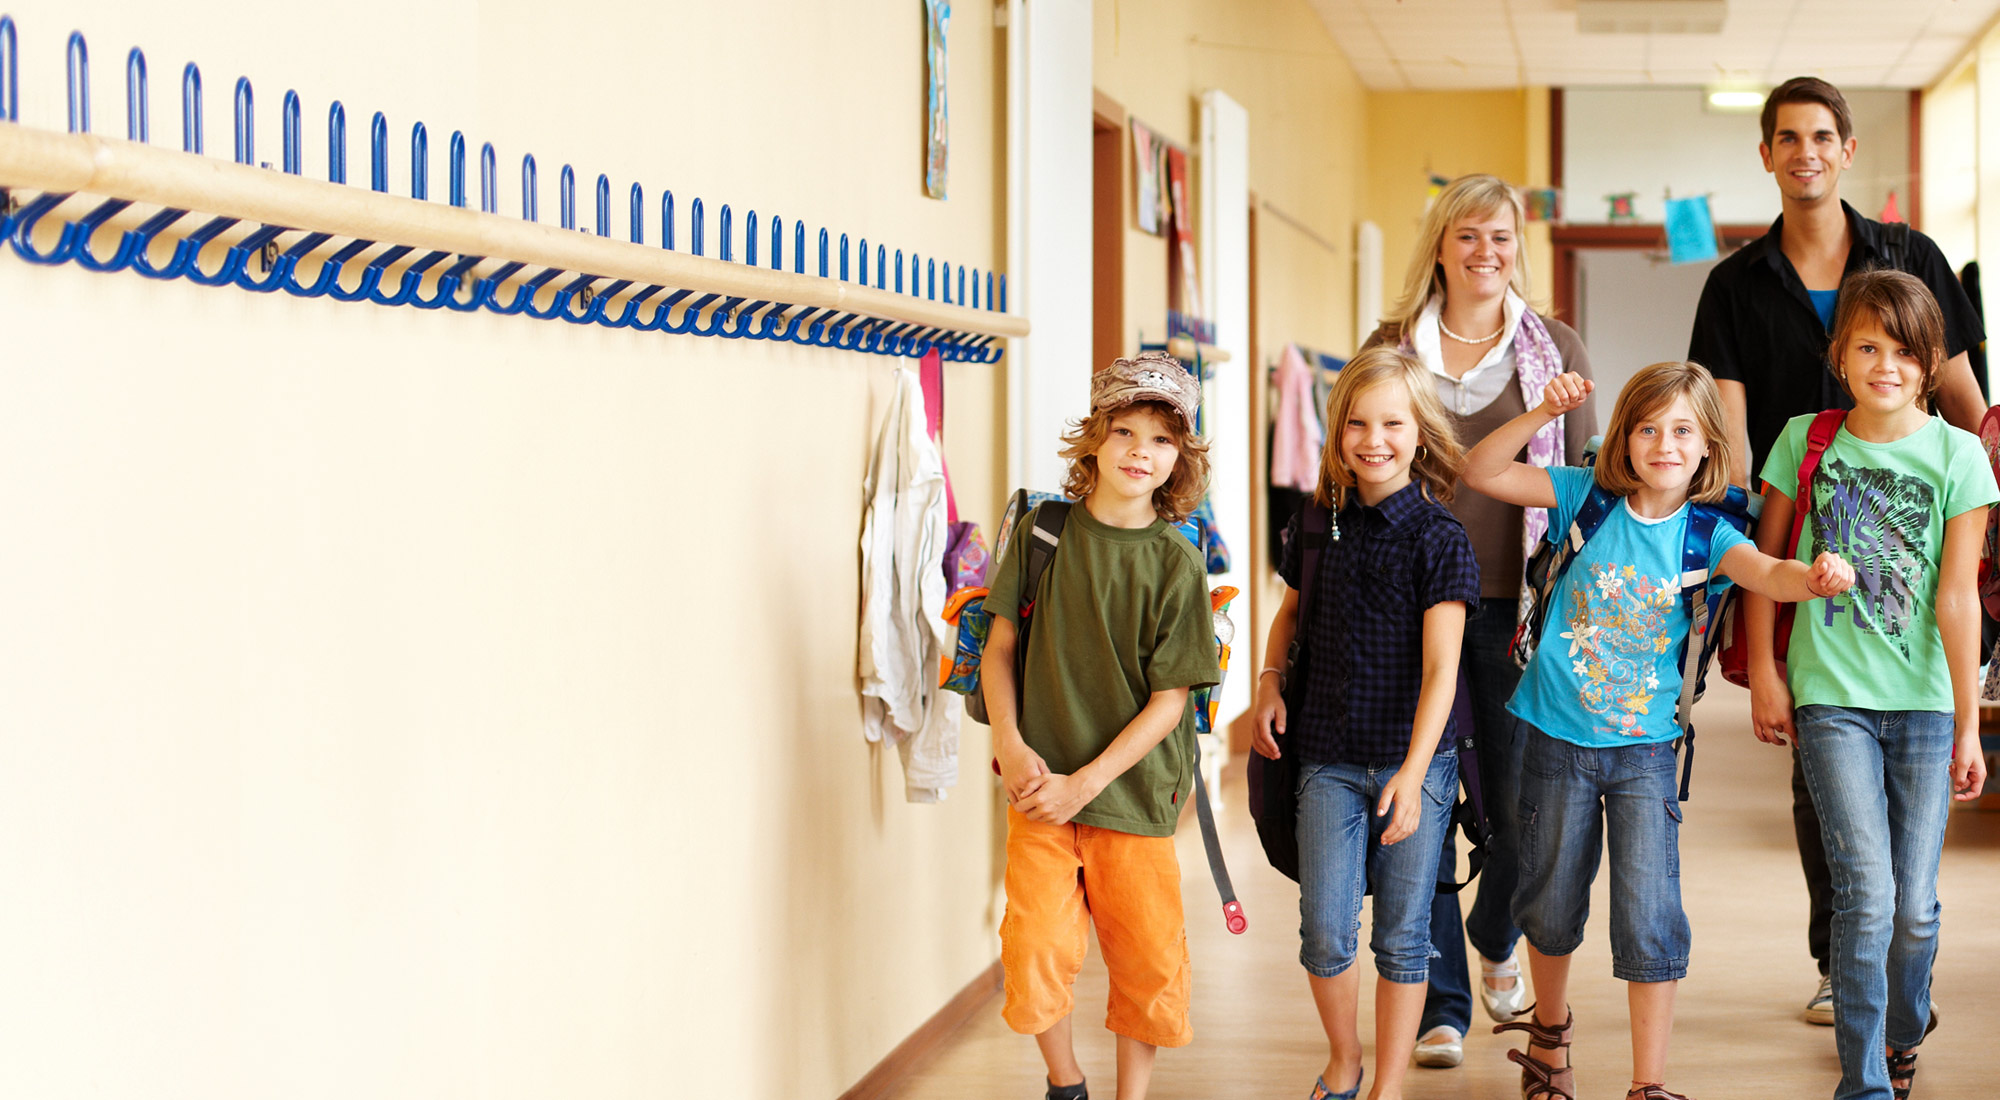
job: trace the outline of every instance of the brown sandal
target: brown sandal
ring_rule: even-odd
[[[1627,1100],[1689,1100],[1689,1098],[1669,1091],[1660,1083],[1647,1083],[1629,1090],[1626,1096]]]
[[[1569,1066],[1551,1067],[1520,1051],[1508,1050],[1508,1058],[1522,1066],[1522,1100],[1576,1100],[1573,1068]],[[1552,1028],[1535,1021],[1532,1006],[1513,1021],[1495,1026],[1494,1034],[1515,1030],[1527,1032],[1529,1050],[1557,1051],[1569,1048],[1573,1035],[1573,1012],[1567,1013],[1564,1024],[1559,1028]]]

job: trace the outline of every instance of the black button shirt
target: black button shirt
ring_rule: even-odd
[[[1479,568],[1466,532],[1446,507],[1429,500],[1415,482],[1374,506],[1363,505],[1354,493],[1337,517],[1341,538],[1328,542],[1321,556],[1308,621],[1299,623],[1303,683],[1291,691],[1284,751],[1298,751],[1302,760],[1318,763],[1398,764],[1406,757],[1422,680],[1422,616],[1440,602],[1461,601],[1476,609],[1480,596]],[[1303,551],[1300,515],[1295,513],[1286,533],[1280,576],[1296,590],[1302,585]],[[1438,751],[1450,752],[1456,741],[1449,720]]]
[[[1839,386],[1826,362],[1830,338],[1797,272],[1781,249],[1782,215],[1763,236],[1720,262],[1707,278],[1695,319],[1687,358],[1708,368],[1716,378],[1744,384],[1753,478],[1762,467],[1773,444],[1790,418],[1830,408],[1852,408],[1852,401]],[[1909,230],[1900,268],[1924,281],[1937,299],[1944,317],[1947,359],[1976,346],[1985,338],[1979,317],[1937,245],[1922,233]],[[1843,202],[1852,242],[1843,276],[1888,265],[1882,226]]]

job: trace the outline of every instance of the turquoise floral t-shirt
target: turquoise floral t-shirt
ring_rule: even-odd
[[[1669,741],[1681,735],[1674,717],[1682,683],[1678,645],[1691,628],[1681,595],[1681,556],[1691,509],[1686,505],[1660,520],[1640,517],[1622,499],[1574,558],[1552,598],[1541,639],[1508,709],[1550,736],[1587,748]],[[1567,530],[1587,497],[1595,476],[1587,467],[1554,467],[1547,470],[1558,502],[1549,519],[1554,530]],[[1727,550],[1750,540],[1728,523],[1716,522],[1709,543],[1708,564],[1711,592],[1731,584],[1716,573]]]

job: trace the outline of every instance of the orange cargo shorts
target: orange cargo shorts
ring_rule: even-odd
[[[1191,977],[1181,897],[1179,866],[1172,837],[1145,837],[1087,825],[1038,824],[1009,808],[1005,880],[1008,903],[1000,930],[1005,1000],[1002,1019],[1017,1033],[1040,1034],[1061,1021],[1074,1008],[1073,985],[1087,950],[1089,924],[1094,922],[1109,977],[1108,1030],[1154,1046],[1179,1047],[1192,1041],[1189,1013]]]

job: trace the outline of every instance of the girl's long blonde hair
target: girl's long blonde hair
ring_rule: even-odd
[[[1463,466],[1464,453],[1428,369],[1414,357],[1384,344],[1360,352],[1340,371],[1327,400],[1326,433],[1321,457],[1319,481],[1314,494],[1315,503],[1337,512],[1345,504],[1346,494],[1358,484],[1354,474],[1341,459],[1340,446],[1348,414],[1359,395],[1377,386],[1400,382],[1408,391],[1417,423],[1420,449],[1411,466],[1411,475],[1429,498],[1449,504]]]
[[[1606,492],[1626,497],[1644,486],[1630,460],[1629,436],[1638,423],[1654,415],[1683,395],[1687,398],[1710,451],[1689,483],[1689,500],[1707,503],[1722,499],[1727,492],[1733,453],[1717,387],[1708,369],[1689,361],[1666,361],[1644,367],[1627,382],[1616,401],[1595,466],[1595,480]]]
[[[1533,308],[1537,308],[1528,291],[1531,285],[1527,254],[1521,239],[1526,217],[1519,195],[1514,188],[1493,175],[1471,174],[1451,180],[1432,203],[1420,227],[1417,246],[1410,259],[1400,298],[1385,322],[1400,340],[1409,338],[1417,320],[1432,297],[1443,293],[1444,281],[1438,258],[1445,238],[1452,228],[1469,219],[1487,220],[1505,211],[1510,212],[1514,222],[1516,250],[1511,286]]]

